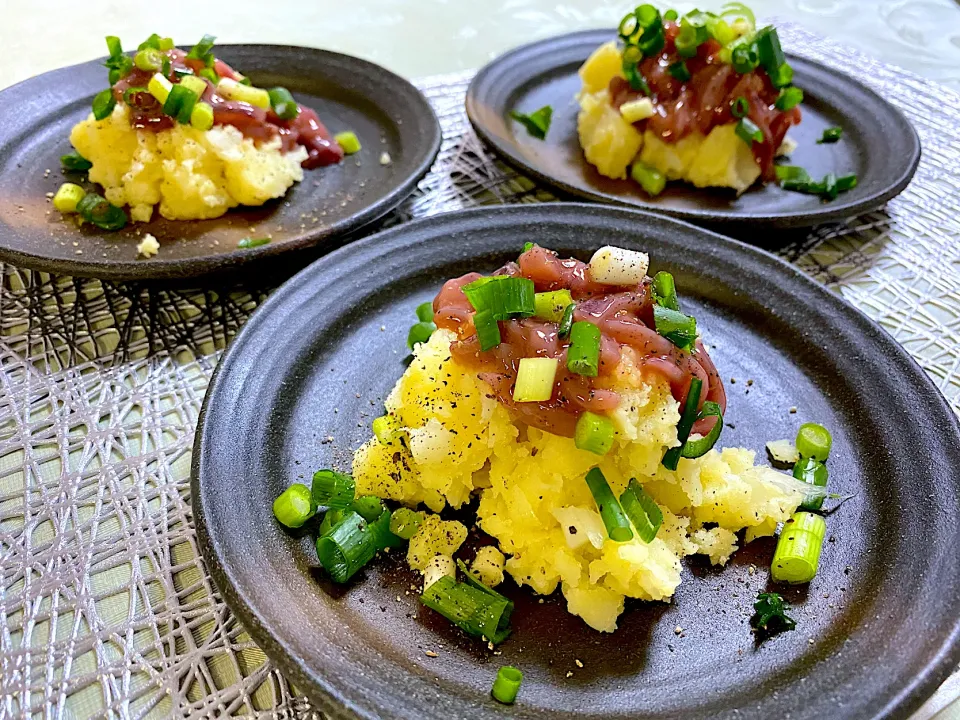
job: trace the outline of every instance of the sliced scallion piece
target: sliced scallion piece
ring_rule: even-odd
[[[533,316],[535,310],[535,291],[533,281],[526,278],[505,276],[494,276],[481,278],[463,287],[462,291],[476,311],[489,310],[496,321]]]
[[[513,609],[513,603],[495,591],[488,588],[481,589],[468,583],[458,583],[453,577],[443,576],[434,582],[425,589],[420,599],[423,604],[441,614],[470,635],[484,638],[498,645],[509,635],[509,619]]]
[[[267,237],[256,238],[246,237],[238,241],[237,247],[241,249],[246,249],[253,248],[265,245],[271,243],[271,238]]]
[[[96,193],[87,193],[77,204],[76,210],[80,217],[101,229],[111,231],[122,229],[126,225],[127,217],[123,209],[110,204],[106,199]]]
[[[661,335],[669,340],[681,350],[692,351],[694,349],[697,337],[696,321],[694,317],[686,315],[681,312],[656,304],[654,308],[655,329]]]
[[[739,119],[743,119],[749,114],[750,108],[749,102],[744,96],[739,96],[731,103],[731,113],[734,118]]]
[[[570,335],[571,343],[567,352],[567,367],[570,372],[587,377],[597,377],[599,370],[599,362],[601,335],[600,329],[594,324],[584,321],[577,321],[572,324]]]
[[[346,131],[335,134],[334,139],[343,150],[345,154],[350,155],[357,153],[362,149],[361,143],[355,133],[351,131]]]
[[[674,278],[670,272],[660,271],[653,277],[653,287],[654,297],[656,304],[675,311],[680,311],[680,308]]]
[[[697,417],[697,421],[709,417],[717,417],[716,423],[707,435],[696,440],[688,440],[682,445],[681,456],[687,458],[697,458],[704,455],[714,447],[719,438],[723,428],[723,415],[720,407],[716,402],[708,401],[703,404],[701,411]]]
[[[802,89],[794,86],[789,86],[781,89],[775,104],[776,109],[783,111],[787,111],[800,104],[803,100],[804,95]]]
[[[817,141],[818,144],[831,143],[837,142],[841,139],[843,131],[842,127],[837,126],[824,129],[822,136]]]
[[[342,518],[345,512],[344,510],[338,509],[330,509],[325,512],[317,533],[318,537],[329,534]]]
[[[541,319],[553,322],[560,322],[566,309],[573,301],[570,291],[566,289],[561,290],[538,293],[535,294],[534,301],[534,316]]]
[[[652,197],[656,197],[665,189],[666,183],[666,179],[665,175],[654,168],[638,161],[631,166],[631,178],[640,185],[646,193]]]
[[[811,457],[799,459],[794,465],[792,474],[797,479],[817,487],[826,487],[829,476],[828,469],[824,463]],[[815,495],[807,495],[800,506],[803,510],[812,511],[819,511],[822,507],[824,497]]]
[[[735,129],[736,135],[750,146],[755,142],[760,143],[764,142],[764,133],[753,121],[746,117],[739,120]]]
[[[796,621],[785,613],[790,609],[779,593],[759,593],[754,604],[755,613],[751,618],[751,625],[758,631],[768,636],[795,629]]]
[[[152,33],[149,37],[138,46],[138,51],[141,51],[145,49],[153,49],[160,50],[160,36],[156,33]]]
[[[745,40],[734,45],[731,51],[730,62],[736,72],[740,74],[747,74],[757,68],[759,64],[759,56],[756,43]]]
[[[782,50],[777,30],[773,26],[768,26],[758,31],[756,35],[756,41],[760,63],[769,74],[775,73],[787,61]]]
[[[312,496],[314,503],[318,506],[324,506],[337,509],[347,508],[352,504],[355,498],[355,482],[351,475],[328,469],[321,469],[316,472],[312,479]]]
[[[108,49],[109,55],[111,59],[117,58],[123,54],[122,46],[120,38],[116,36],[106,36],[105,40]]]
[[[474,315],[473,320],[480,346],[481,351],[489,350],[499,345],[501,341],[500,329],[498,323],[494,318],[491,310],[483,310],[478,312]]]
[[[173,85],[163,105],[163,113],[176,119],[180,122],[185,124],[188,123],[194,106],[198,100],[198,96],[191,90],[182,84]]]
[[[187,58],[192,59],[206,60],[214,45],[216,37],[212,35],[205,34],[200,41],[191,49],[187,55]]]
[[[419,322],[412,325],[408,331],[407,344],[409,349],[413,350],[417,345],[428,341],[437,327],[432,321],[428,322]]]
[[[319,537],[316,544],[318,559],[333,581],[339,583],[345,583],[358,571],[370,561],[381,548],[381,538],[379,532],[356,512],[351,510],[345,512],[337,524],[326,534]]]
[[[624,512],[631,522],[639,538],[646,543],[652,542],[663,522],[662,511],[653,499],[635,479],[630,480],[627,489],[620,495],[620,503]]]
[[[781,531],[771,565],[771,576],[774,581],[794,584],[809,583],[814,577],[817,571],[826,528],[825,520],[819,515],[807,512],[797,512],[785,522]]]
[[[424,322],[432,322],[434,317],[433,301],[427,301],[417,306],[416,311],[415,311],[419,321]]]
[[[273,512],[278,521],[285,526],[291,528],[298,528],[305,524],[316,512],[316,506],[312,503],[310,488],[300,483],[296,483],[285,490],[273,503]]]
[[[390,532],[404,540],[408,540],[413,537],[422,522],[424,518],[423,513],[407,508],[401,507],[394,511],[391,516],[389,526]]]
[[[768,73],[772,84],[777,88],[782,88],[788,86],[793,82],[794,72],[791,65],[788,63],[784,63],[773,72]]]
[[[268,96],[272,107],[275,114],[282,119],[287,120],[293,120],[299,115],[299,107],[292,95],[285,87],[276,87],[268,91]],[[357,142],[357,150],[359,150],[359,142]],[[352,135],[355,141],[356,135]]]
[[[58,189],[52,200],[52,203],[55,209],[62,213],[73,213],[77,211],[77,207],[86,194],[83,188],[73,183],[63,183]]]
[[[139,70],[155,72],[160,70],[162,66],[163,57],[161,53],[158,49],[150,47],[138,51],[134,57],[134,64]]]
[[[674,9],[669,9],[664,13],[663,17],[664,21],[673,22],[677,20],[679,16],[678,12]]]
[[[626,542],[632,539],[633,533],[628,519],[599,467],[594,467],[586,474],[586,482],[593,496],[610,539],[616,542]]]
[[[536,357],[521,358],[518,364],[517,376],[512,397],[515,402],[547,402],[553,394],[556,374],[559,362],[556,358]]]
[[[527,114],[515,110],[510,112],[510,117],[523,125],[529,134],[535,138],[541,140],[545,139],[550,127],[553,110],[551,106],[547,105],[540,108],[531,113]]]
[[[575,303],[570,303],[566,308],[558,326],[558,338],[566,338],[570,334],[574,320],[574,315],[576,307]]]
[[[492,697],[499,702],[506,704],[513,704],[515,701],[524,676],[521,671],[515,667],[509,666],[504,666],[499,669],[491,690]]]
[[[585,450],[600,455],[606,455],[612,447],[615,435],[615,427],[613,421],[608,417],[585,411],[579,417],[575,427],[575,446],[579,449]]]
[[[381,499],[371,495],[356,498],[350,507],[368,522],[372,523],[380,518],[384,511],[384,507]]]
[[[662,460],[663,466],[670,470],[676,470],[682,453],[682,449],[687,440],[698,415],[698,409],[702,386],[702,381],[698,378],[692,378],[680,420],[677,427],[678,445],[667,450]]]
[[[194,106],[190,116],[190,125],[199,130],[209,130],[213,125],[214,118],[213,109],[211,105],[205,102],[197,102]]]
[[[832,447],[832,437],[829,431],[822,425],[815,423],[804,423],[799,427],[795,443],[801,458],[813,458],[822,462],[826,461]]]
[[[204,67],[199,71],[198,76],[207,80],[214,85],[218,85],[221,79],[214,69],[208,67]]]
[[[99,92],[94,98],[92,104],[92,111],[95,119],[99,121],[104,119],[110,116],[116,104],[116,100],[111,87]]]
[[[669,74],[680,82],[686,82],[691,79],[691,75],[685,61],[684,60],[680,60],[670,64],[667,69]]]
[[[535,245],[535,243],[529,241],[524,243],[523,248],[521,254],[525,253],[531,250]]]
[[[80,172],[88,170],[92,167],[92,163],[77,152],[76,151],[62,155],[60,159],[64,170],[74,172]]]

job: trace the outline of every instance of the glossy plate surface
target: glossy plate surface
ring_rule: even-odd
[[[217,55],[262,87],[286,86],[302,104],[314,108],[331,133],[352,129],[359,137],[363,149],[338,165],[305,171],[304,180],[290,189],[284,197],[257,208],[235,208],[220,218],[201,221],[167,221],[155,210],[152,222],[131,224],[119,232],[107,233],[91,228],[81,229],[55,211],[45,194],[55,192],[61,183],[83,177],[61,172],[60,155],[71,151],[70,128],[89,114],[92,97],[107,85],[106,70],[98,60],[46,73],[0,92],[0,230],[0,260],[53,272],[113,279],[181,278],[231,269],[250,262],[331,241],[384,215],[408,196],[436,158],[441,138],[439,124],[426,99],[409,82],[373,63],[338,53],[298,47],[263,45],[221,45],[214,48]],[[137,258],[136,246],[144,233],[152,233],[162,244],[158,255],[148,260]],[[271,244],[243,251],[236,248],[242,237],[272,237]],[[391,164],[380,164],[381,153],[388,152]]]
[[[591,30],[548,39],[508,52],[481,69],[469,86],[466,102],[467,114],[478,135],[508,163],[568,194],[597,201],[627,205],[709,224],[735,223],[782,227],[801,227],[849,217],[881,206],[908,186],[920,159],[920,142],[915,130],[900,111],[855,79],[807,59],[788,54],[796,85],[804,89],[803,120],[788,133],[800,145],[788,162],[806,168],[812,177],[821,178],[827,173],[857,173],[859,186],[826,204],[817,197],[783,190],[774,184],[756,185],[738,197],[730,189],[699,189],[685,183],[672,182],[660,196],[651,199],[634,181],[605,179],[585,159],[578,140],[576,119],[579,108],[575,99],[581,85],[577,70],[595,49],[615,36],[614,30]],[[554,107],[552,125],[544,142],[536,139],[508,115],[512,110],[529,113],[545,105]],[[816,144],[826,127],[842,126],[843,138],[836,144]]]
[[[203,555],[221,592],[257,641],[331,717],[480,718],[906,717],[957,666],[960,613],[960,495],[954,470],[960,465],[957,419],[921,369],[885,332],[843,301],[769,254],[672,219],[599,205],[553,204],[467,211],[401,225],[336,251],[295,276],[257,311],[227,351],[207,392],[193,459],[193,505]],[[404,367],[406,334],[417,305],[433,297],[444,280],[474,270],[490,272],[517,255],[527,240],[585,259],[602,243],[645,249],[657,269],[673,271],[684,305],[695,314],[730,394],[722,444],[762,450],[767,440],[792,437],[801,421],[818,420],[832,429],[831,490],[856,495],[829,518],[820,571],[810,588],[783,588],[799,628],[756,646],[748,623],[756,593],[766,587],[773,542],[768,538],[747,546],[722,570],[689,560],[674,603],[629,603],[616,634],[601,635],[567,612],[559,592],[542,603],[508,581],[503,591],[517,601],[513,634],[495,655],[419,605],[399,553],[374,563],[347,586],[335,586],[323,577],[310,539],[287,535],[272,518],[271,502],[288,484],[308,481],[320,466],[349,470],[352,450],[370,436],[370,424]],[[510,709],[497,705],[487,696],[498,666],[514,664],[526,674],[518,704]]]

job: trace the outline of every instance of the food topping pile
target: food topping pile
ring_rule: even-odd
[[[299,527],[327,507],[316,533],[319,562],[335,581],[346,582],[381,549],[407,546],[407,564],[423,576],[422,603],[486,642],[499,643],[508,636],[513,603],[497,589],[508,580],[546,596],[560,588],[569,610],[598,631],[614,632],[627,598],[669,601],[681,581],[683,557],[698,553],[723,566],[741,544],[784,528],[771,571],[775,581],[809,582],[816,573],[825,524],[818,512],[825,490],[830,434],[819,425],[803,425],[796,444],[778,440],[775,457],[796,463],[792,477],[755,462],[755,452],[742,448],[714,449],[722,431],[726,399],[722,383],[699,336],[695,318],[683,310],[672,275],[662,271],[649,278],[646,254],[610,246],[599,249],[588,263],[562,257],[529,242],[519,257],[491,275],[469,274],[446,282],[432,303],[422,305],[408,339],[414,356],[373,424],[374,436],[354,453],[352,473],[318,470],[311,488],[295,484],[278,498],[273,510],[284,525]],[[781,600],[773,593],[758,603],[759,632],[790,630]],[[462,511],[475,503],[481,547],[469,547]]]

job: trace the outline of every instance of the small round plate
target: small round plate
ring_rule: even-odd
[[[63,182],[76,179],[61,171],[60,156],[72,150],[68,139],[72,126],[89,114],[92,97],[107,85],[106,72],[101,59],[57,70],[30,79],[0,92],[0,219],[0,260],[46,271],[116,280],[188,277],[229,270],[241,265],[332,240],[356,230],[386,214],[410,194],[429,169],[440,149],[441,127],[425,97],[406,80],[373,63],[338,53],[299,47],[264,45],[217,45],[216,54],[260,86],[286,86],[303,105],[314,108],[331,133],[352,129],[361,141],[362,149],[338,165],[304,171],[304,181],[293,186],[284,197],[257,208],[236,208],[217,219],[198,221],[168,221],[155,212],[151,223],[131,223],[123,230],[112,233],[80,228],[54,210],[47,196]],[[152,233],[161,243],[160,253],[149,260],[138,258],[136,246],[144,233]],[[237,249],[239,240],[250,237],[273,237],[270,244],[251,249]],[[392,161],[385,165],[379,161],[385,151]]]
[[[547,204],[451,213],[402,225],[340,249],[296,275],[258,309],[222,358],[205,398],[193,458],[192,501],[202,553],[219,590],[256,640],[332,718],[637,718],[904,717],[935,689],[960,661],[960,494],[954,469],[960,466],[958,420],[923,371],[886,333],[842,300],[772,255],[670,218],[592,204]],[[271,514],[272,500],[293,482],[307,482],[318,467],[350,468],[353,449],[370,437],[370,424],[405,366],[405,338],[417,305],[433,297],[446,279],[474,270],[489,272],[517,256],[526,240],[584,259],[605,243],[648,250],[656,269],[674,272],[685,307],[690,307],[724,377],[730,379],[723,445],[762,450],[768,440],[793,436],[802,420],[823,421],[833,432],[831,491],[855,495],[827,518],[829,533],[816,579],[809,587],[779,589],[792,605],[798,628],[756,646],[749,624],[753,600],[766,587],[773,543],[770,538],[748,544],[722,570],[692,559],[673,603],[630,603],[615,634],[598,634],[568,612],[559,591],[544,601],[507,581],[503,591],[516,602],[512,636],[493,653],[417,603],[416,578],[404,567],[403,552],[375,561],[345,587],[331,584],[319,567],[312,540],[284,533]],[[500,707],[488,696],[498,665],[517,665],[526,675],[517,706]]]
[[[466,96],[466,112],[476,132],[500,157],[523,172],[576,197],[637,207],[702,223],[736,223],[780,227],[801,227],[846,218],[881,206],[908,186],[920,159],[920,138],[902,113],[874,92],[848,76],[807,59],[788,54],[796,85],[804,90],[803,120],[788,133],[799,144],[788,163],[805,167],[813,178],[856,172],[859,186],[828,203],[817,197],[783,190],[775,184],[756,185],[738,197],[732,189],[712,188],[700,189],[683,182],[671,182],[662,194],[652,199],[634,181],[605,179],[585,159],[577,136],[578,105],[575,98],[581,86],[577,70],[595,49],[615,37],[614,30],[591,30],[548,39],[509,51],[480,70],[471,83]],[[531,112],[547,104],[553,107],[552,124],[544,142],[531,137],[521,125],[508,117],[511,111]],[[843,138],[835,144],[816,144],[826,127],[842,126]]]

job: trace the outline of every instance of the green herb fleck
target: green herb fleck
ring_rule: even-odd
[[[786,614],[789,609],[782,596],[777,593],[759,593],[754,604],[755,613],[751,618],[751,624],[757,632],[770,636],[795,629],[797,623]]]
[[[523,125],[531,136],[541,140],[545,139],[551,123],[553,110],[549,105],[541,108],[530,114],[526,114],[515,111],[510,111],[510,117]]]
[[[821,138],[817,140],[817,144],[834,143],[841,139],[843,130],[840,126],[835,127],[831,127],[824,130]]]
[[[242,239],[238,242],[237,247],[241,249],[246,249],[253,248],[268,244],[272,241],[270,237],[254,238],[247,237]]]

